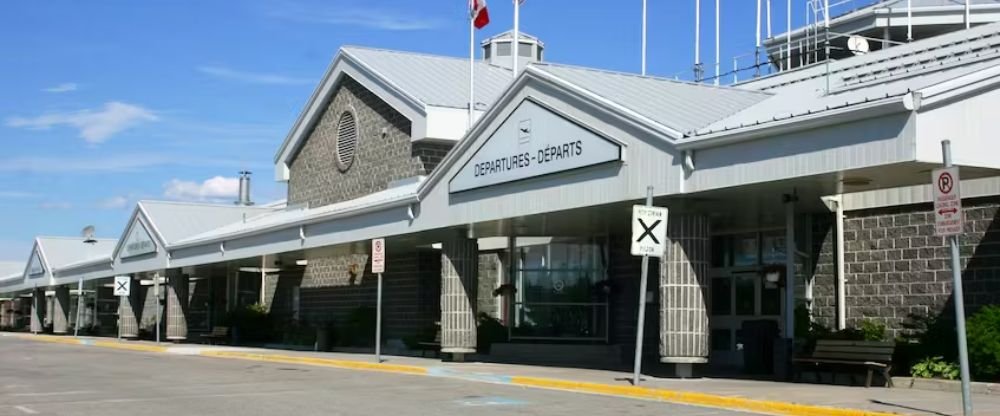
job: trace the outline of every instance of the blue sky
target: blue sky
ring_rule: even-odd
[[[99,236],[118,238],[137,199],[170,199],[200,201],[230,201],[238,169],[254,170],[253,197],[260,203],[284,197],[284,185],[273,181],[271,157],[340,45],[350,44],[462,56],[468,51],[466,0],[241,0],[47,1],[9,0],[0,5],[0,98],[0,136],[5,150],[0,156],[0,260],[26,261],[34,235],[77,235],[85,225],[95,225]],[[548,61],[638,73],[641,1],[528,0],[522,7],[522,30],[544,40]],[[649,74],[688,77],[693,57],[694,0],[650,0]],[[754,0],[723,0],[723,69],[732,66],[732,56],[754,51]],[[477,34],[480,39],[513,27],[510,0],[488,0],[492,23]],[[706,62],[712,59],[714,1],[703,0],[703,55]],[[785,24],[784,0],[774,0],[774,32],[779,33]],[[805,0],[795,0],[794,24],[802,24]]]

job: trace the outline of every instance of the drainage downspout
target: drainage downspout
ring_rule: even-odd
[[[843,194],[838,194],[834,201],[836,208],[835,212],[836,224],[836,269],[837,299],[837,327],[840,331],[846,328],[846,299],[845,286],[846,288],[844,229]]]

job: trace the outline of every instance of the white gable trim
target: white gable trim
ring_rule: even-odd
[[[411,122],[411,137],[416,140],[427,136],[427,110],[425,104],[397,86],[390,80],[368,66],[345,50],[341,49],[295,122],[275,156],[275,179],[279,181],[288,181],[290,172],[289,166],[294,156],[304,143],[312,129],[322,116],[329,102],[344,76],[349,76],[398,111]]]

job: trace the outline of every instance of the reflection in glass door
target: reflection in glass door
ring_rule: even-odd
[[[535,339],[608,341],[608,306],[607,295],[600,287],[606,279],[606,244],[599,244],[594,240],[567,238],[535,237],[518,237],[516,241],[516,256],[515,285],[517,289],[514,305],[514,324],[511,330],[511,339]]]

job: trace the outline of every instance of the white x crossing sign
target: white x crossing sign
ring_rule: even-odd
[[[668,212],[667,208],[638,205],[633,206],[631,255],[640,256],[662,257],[665,248],[666,232]]]
[[[130,296],[131,277],[126,275],[124,276],[115,276],[114,281],[114,288],[113,292],[114,296]]]

